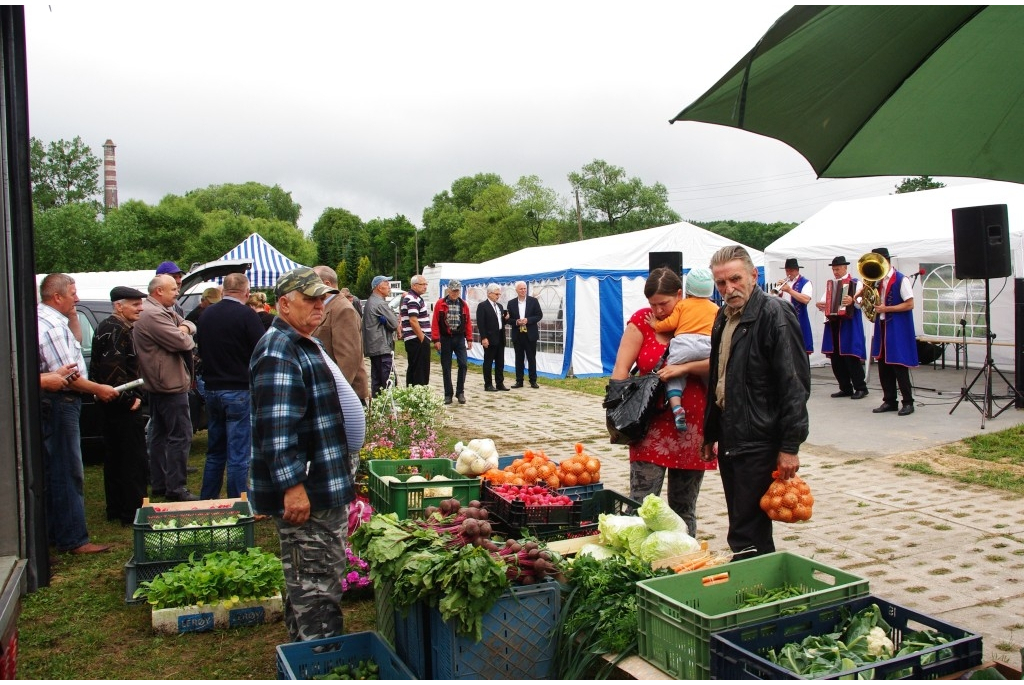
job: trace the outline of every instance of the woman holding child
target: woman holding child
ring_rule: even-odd
[[[706,390],[705,383],[709,368],[708,358],[663,366],[657,373],[662,380],[687,379],[681,398],[681,412],[685,417],[677,430],[676,418],[668,404],[654,416],[644,440],[630,446],[630,497],[639,502],[648,494],[660,494],[668,470],[668,505],[685,520],[691,537],[696,535],[696,504],[705,470],[717,468],[717,461],[704,462],[701,458]],[[649,373],[659,364],[673,337],[672,328],[660,334],[650,323],[668,321],[683,300],[681,276],[669,269],[659,268],[650,272],[644,291],[650,306],[636,312],[631,316],[621,339],[611,379],[625,379],[635,364],[641,373]],[[707,307],[706,295],[710,295],[710,272],[694,269],[688,279],[688,292],[700,295],[705,293],[702,304],[694,308],[698,313],[695,331],[709,327],[714,318],[714,307]]]

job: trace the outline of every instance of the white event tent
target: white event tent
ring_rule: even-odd
[[[832,278],[830,263],[835,256],[845,256],[855,277],[858,258],[877,247],[888,247],[895,268],[914,280],[914,315],[917,334],[926,338],[966,338],[973,343],[984,340],[984,281],[958,281],[954,275],[955,259],[953,241],[952,210],[956,208],[1003,204],[1008,205],[1009,245],[1014,277],[1024,277],[1024,185],[988,181],[965,185],[832,203],[765,248],[766,282],[773,283],[784,277],[784,259],[795,256],[803,268],[801,273],[813,282],[815,302],[823,295],[826,281]],[[1014,292],[1013,278],[990,279],[992,332],[996,335],[997,346],[993,348],[993,360],[1006,371],[1012,372],[1014,360]],[[810,312],[816,350],[811,363],[828,363],[820,351],[824,325],[824,316],[815,308]],[[969,353],[970,366],[979,366],[984,360],[984,346],[970,344]],[[872,326],[865,320],[866,336],[870,345]]]
[[[504,288],[500,300],[503,304],[515,296],[514,283],[520,280],[527,282],[530,294],[540,300],[544,316],[540,324],[541,334],[537,357],[539,374],[549,377],[564,377],[570,374],[580,377],[610,375],[623,329],[631,314],[648,305],[643,293],[651,252],[681,252],[684,273],[693,267],[707,266],[714,251],[735,242],[685,222],[616,235],[563,244],[527,248],[480,264],[444,263],[424,270],[433,297],[440,297],[449,279],[460,279],[475,322],[476,305],[485,299],[486,284],[497,283]],[[474,362],[482,362],[483,350],[476,342],[469,355]],[[510,345],[505,352],[505,368],[514,368],[514,353]],[[763,267],[762,252],[747,248],[756,266]]]

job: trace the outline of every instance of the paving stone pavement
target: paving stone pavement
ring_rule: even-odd
[[[1020,649],[1024,641],[1024,498],[995,489],[966,485],[896,467],[897,463],[928,459],[926,450],[976,434],[1001,430],[1024,422],[1024,412],[1012,408],[980,428],[982,413],[967,401],[948,413],[975,373],[922,367],[914,372],[916,413],[907,417],[869,412],[882,401],[878,381],[868,382],[871,393],[864,401],[829,398],[837,388],[828,368],[812,369],[811,435],[801,451],[801,475],[811,485],[815,499],[813,520],[802,524],[775,526],[776,547],[815,559],[869,579],[872,594],[983,635],[984,657],[1021,668]],[[514,454],[526,448],[542,449],[554,460],[570,455],[577,441],[602,460],[603,486],[628,495],[628,453],[625,447],[608,444],[600,398],[542,384],[539,389],[526,388],[485,394],[479,367],[470,364],[465,405],[449,405],[445,423],[462,438],[491,437],[502,454]],[[698,537],[708,539],[712,549],[726,549],[727,518],[720,477],[716,471],[707,473],[698,504]],[[442,394],[441,367],[435,359],[431,372],[431,385]],[[404,354],[397,355],[396,365],[404,386]]]

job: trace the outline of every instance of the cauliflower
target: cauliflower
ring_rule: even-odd
[[[867,649],[869,654],[884,659],[890,658],[893,654],[894,650],[894,644],[881,627],[876,626],[871,629],[867,636]]]

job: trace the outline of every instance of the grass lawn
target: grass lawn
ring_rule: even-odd
[[[133,554],[133,529],[107,522],[104,516],[102,470],[99,466],[86,467],[85,481],[88,527],[93,541],[115,545],[110,553],[80,556],[52,553],[56,560],[50,585],[24,597],[19,625],[18,677],[24,679],[276,679],[275,646],[290,642],[283,622],[261,626],[174,636],[158,636],[151,631],[149,604],[126,604],[124,566]],[[372,594],[347,603],[346,632],[373,630],[375,621]],[[207,437],[203,431],[195,436],[189,464],[200,468],[200,473],[189,474],[189,487],[194,493],[200,490],[201,472]],[[276,530],[271,520],[255,522],[256,544],[264,550],[278,550]]]

